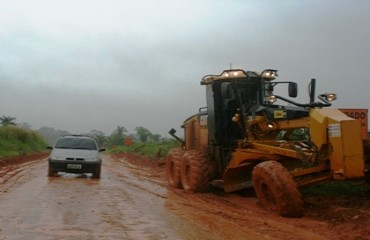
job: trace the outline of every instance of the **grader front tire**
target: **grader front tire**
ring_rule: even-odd
[[[168,153],[166,160],[166,171],[167,175],[168,183],[170,187],[179,188],[181,188],[181,180],[180,171],[181,163],[185,151],[183,149],[179,148],[175,148]]]
[[[211,179],[212,174],[211,171],[211,167],[209,163],[206,155],[196,150],[189,150],[184,154],[184,158],[181,167],[181,178],[183,189],[187,191],[198,192],[204,192],[207,186]]]
[[[271,211],[276,212],[280,215],[286,217],[302,217],[303,215],[304,206],[301,195],[293,178],[286,168],[276,161],[267,161],[259,164],[255,167],[252,173],[252,178],[254,187],[256,194],[259,199],[262,206]]]

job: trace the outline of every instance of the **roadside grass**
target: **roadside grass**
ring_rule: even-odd
[[[171,149],[176,147],[180,147],[180,143],[179,142],[174,140],[169,140],[171,141],[160,143],[151,142],[149,143],[134,143],[128,146],[115,146],[109,150],[109,153],[113,154],[122,153],[136,153],[154,158],[164,158]]]
[[[302,194],[306,196],[319,197],[327,196],[334,197],[370,197],[370,184],[367,184],[365,180],[352,180],[336,181],[332,181],[324,182],[319,184],[311,185],[313,186],[302,187],[301,190]]]
[[[12,157],[24,155],[28,155],[34,153],[45,152],[47,144],[43,138],[34,131],[24,129],[13,126],[2,126],[0,129],[0,158],[8,157]]]

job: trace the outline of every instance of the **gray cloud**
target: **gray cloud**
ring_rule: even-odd
[[[340,98],[333,106],[347,108],[367,108],[369,100],[367,92],[367,69],[370,59],[367,51],[370,47],[370,31],[368,27],[370,2],[364,1],[175,1],[126,1],[35,1],[0,2],[0,115],[16,116],[18,122],[27,122],[35,128],[47,126],[79,133],[97,129],[110,134],[118,125],[125,126],[131,133],[137,125],[146,127],[155,133],[166,135],[171,127],[179,128],[183,120],[205,105],[205,89],[199,83],[202,76],[209,74],[217,74],[230,67],[260,71],[266,68],[279,68],[281,79],[298,81],[302,101],[307,99],[306,89],[310,78],[318,78],[318,92],[336,92]]]

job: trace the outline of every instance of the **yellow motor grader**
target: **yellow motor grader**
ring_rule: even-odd
[[[336,98],[335,94],[318,94],[319,101],[315,101],[315,90],[316,80],[312,78],[309,87],[309,102],[304,104],[293,101],[298,91],[297,83],[289,81],[275,81],[277,70],[269,69],[260,72],[233,69],[224,71],[219,75],[208,75],[202,78],[201,85],[206,85],[207,107],[199,109],[198,113],[184,121],[185,141],[175,136],[175,130],[171,129],[170,134],[183,143],[183,147],[174,149],[169,152],[166,159],[166,168],[169,186],[195,192],[205,192],[210,184],[221,186],[227,193],[253,187],[262,206],[285,217],[301,217],[305,208],[298,187],[332,179],[338,180],[364,178],[369,168],[365,161],[361,128],[360,122],[347,116],[339,110],[328,108]],[[288,97],[283,97],[274,93],[278,87],[288,89]]]

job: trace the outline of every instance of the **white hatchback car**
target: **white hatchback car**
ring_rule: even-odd
[[[101,166],[102,162],[100,152],[105,151],[105,149],[99,149],[96,142],[93,138],[87,136],[79,135],[67,135],[59,138],[54,147],[49,147],[52,151],[49,157],[48,162],[48,176],[55,176],[58,172],[77,173],[92,173],[94,178],[100,178],[101,172]]]

